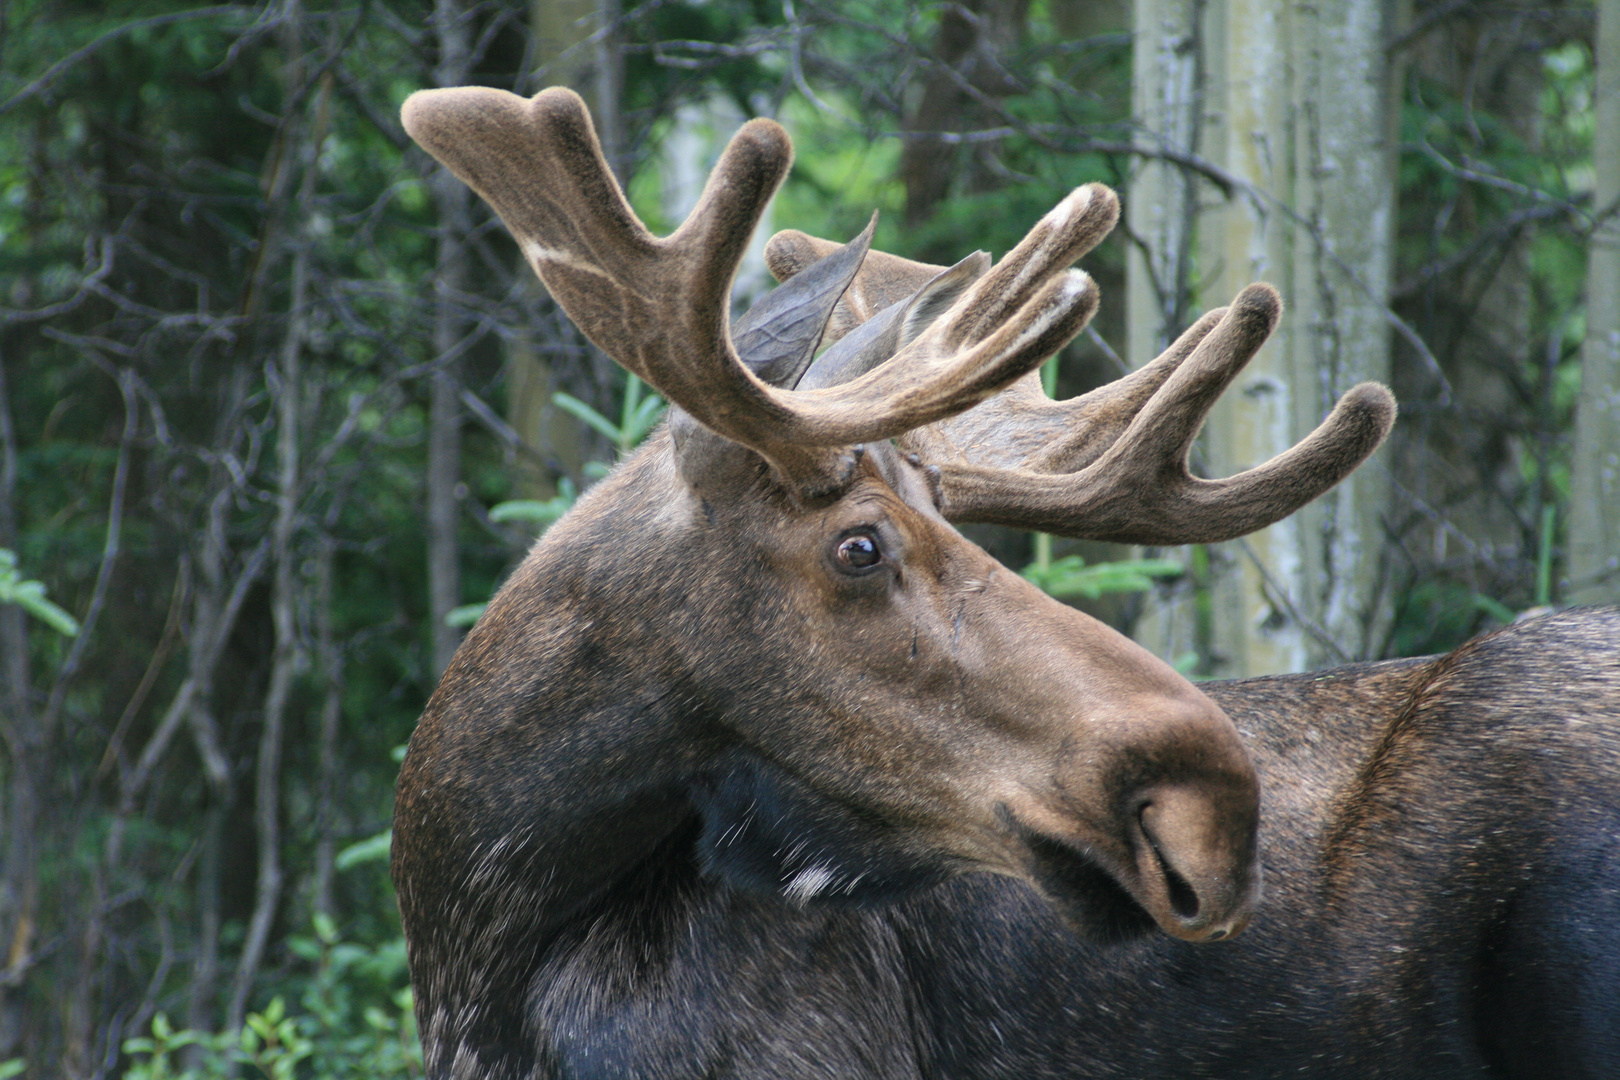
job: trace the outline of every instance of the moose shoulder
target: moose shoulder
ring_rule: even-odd
[[[393,857],[428,1068],[433,1077],[1004,1076],[1579,1076],[1612,1073],[1616,1055],[1615,753],[1620,744],[1620,628],[1613,614],[1562,615],[1506,632],[1443,658],[1198,690],[1128,640],[1043,595],[956,533],[953,521],[996,521],[1076,536],[1163,543],[1228,539],[1278,520],[1350,473],[1388,432],[1394,403],[1380,386],[1354,387],[1315,433],[1274,461],[1224,481],[1192,478],[1185,457],[1204,415],[1277,322],[1276,294],[1254,285],[1132,376],[1072,402],[1046,400],[1033,373],[1096,309],[1095,287],[1070,265],[1113,226],[1114,195],[1096,184],[1074,191],[993,268],[982,254],[940,269],[869,251],[870,230],[846,246],[782,233],[767,254],[784,285],[731,327],[727,301],[738,258],[792,155],[779,127],[754,120],[733,139],[689,221],[664,240],[645,232],[610,176],[577,96],[468,89],[415,94],[405,106],[407,130],[494,206],[557,301],[600,347],[672,400],[670,424],[546,534],[469,635],[428,706],[401,771]],[[1269,900],[1257,910],[1260,860],[1270,867]]]

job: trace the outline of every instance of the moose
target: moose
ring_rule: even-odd
[[[754,119],[732,139],[688,221],[664,239],[641,226],[606,166],[582,101],[559,87],[526,100],[494,89],[415,93],[403,107],[409,134],[492,204],[555,299],[593,342],[672,401],[668,423],[545,534],[489,605],[430,699],[399,775],[393,863],[428,1071],[432,1077],[1614,1077],[1620,1062],[1620,613],[1570,611],[1516,625],[1445,656],[1195,687],[1127,638],[1044,595],[955,531],[956,522],[994,522],[1070,536],[1168,545],[1234,538],[1279,520],[1342,479],[1375,449],[1393,424],[1394,399],[1376,384],[1350,389],[1315,433],[1272,461],[1224,480],[1192,477],[1187,454],[1206,413],[1278,322],[1280,299],[1262,284],[1200,319],[1159,357],[1117,382],[1070,401],[1048,400],[1034,370],[1081,329],[1097,308],[1096,286],[1071,266],[1114,226],[1118,201],[1100,184],[1074,190],[994,266],[982,252],[943,268],[871,251],[871,227],[847,245],[783,232],[766,249],[779,287],[731,325],[728,298],[739,258],[792,157],[781,127]]]

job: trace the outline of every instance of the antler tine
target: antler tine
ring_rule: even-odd
[[[1381,385],[1364,383],[1346,392],[1327,419],[1297,445],[1257,468],[1219,481],[1196,479],[1187,471],[1187,453],[1210,408],[1270,335],[1281,313],[1281,300],[1268,285],[1245,289],[1230,308],[1207,312],[1158,358],[1132,374],[1080,397],[1061,402],[1048,399],[1033,371],[981,406],[906,433],[901,447],[920,453],[940,467],[946,515],[953,520],[997,523],[1081,538],[1159,544],[1220,541],[1253,532],[1283,518],[1338,483],[1363,462],[1387,435],[1395,415],[1394,397]],[[941,272],[943,268],[872,253],[846,295],[843,333]],[[790,277],[831,244],[800,233],[780,233],[767,248],[767,263],[780,278]],[[983,290],[1002,288],[1022,273],[1011,255],[980,283]]]
[[[1029,468],[1042,472],[1073,472],[1103,453],[1127,428],[1139,409],[1219,321],[1225,308],[1206,313],[1157,359],[1127,376],[1080,397],[1060,402],[1048,398],[1033,371],[1013,382],[997,396],[972,409],[901,435],[901,446],[936,462],[955,461],[999,468]],[[821,344],[832,345],[946,274],[948,269],[872,250],[841,300]],[[773,274],[783,282],[840,248],[838,244],[793,230],[778,232],[766,246],[766,261]],[[1089,249],[1107,230],[1088,230],[1083,247]],[[1113,195],[1103,188],[1109,199],[1092,204],[1105,214]],[[1009,269],[1010,257],[997,271]],[[1112,224],[1106,216],[1096,225]]]
[[[1273,331],[1281,311],[1281,300],[1268,285],[1250,285],[1169,376],[1107,450],[1078,472],[1055,474],[946,463],[941,467],[948,516],[956,520],[993,522],[1083,538],[1154,544],[1213,542],[1247,534],[1283,518],[1338,483],[1365,460],[1387,435],[1396,414],[1393,396],[1380,384],[1363,383],[1346,392],[1327,419],[1298,444],[1262,465],[1223,480],[1196,479],[1187,471],[1187,453],[1209,409]]]
[[[726,327],[730,284],[760,213],[791,165],[791,147],[782,128],[767,119],[747,123],[728,145],[692,215],[674,235],[660,240],[647,231],[629,206],[607,166],[582,99],[565,88],[550,88],[529,101],[496,89],[469,87],[417,92],[406,101],[402,115],[408,133],[495,208],[554,297],[591,340],[632,371],[706,420],[699,400],[738,397],[758,408],[757,389],[732,357]]]
[[[589,338],[712,431],[759,451],[801,496],[815,497],[841,487],[849,471],[835,448],[896,435],[971,407],[1032,368],[1081,328],[1095,306],[1095,291],[1083,275],[1062,272],[1096,215],[1049,215],[1040,236],[1019,246],[1026,259],[999,295],[982,296],[965,318],[939,320],[951,333],[920,337],[907,352],[930,365],[922,379],[911,365],[903,378],[889,364],[838,388],[800,393],[778,390],[759,380],[738,360],[727,330],[728,296],[738,261],[765,205],[792,163],[788,137],[774,121],[754,120],[743,126],[722,155],[692,216],[669,238],[655,238],[640,224],[607,168],[582,100],[564,88],[552,88],[529,100],[486,87],[418,92],[402,110],[407,132],[494,206],[551,292]]]
[[[1058,405],[1066,415],[1068,427],[1028,461],[1028,467],[1038,472],[1074,472],[1095,460],[1119,439],[1143,408],[1223,319],[1228,308],[1217,308],[1205,313],[1157,358],[1131,374]]]

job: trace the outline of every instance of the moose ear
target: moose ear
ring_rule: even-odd
[[[770,385],[790,388],[796,385],[811,361],[838,301],[856,277],[868,253],[877,220],[875,211],[867,227],[852,241],[819,258],[753,305],[731,328],[732,340],[740,358],[760,379]]]
[[[910,344],[959,299],[990,267],[989,256],[981,250],[940,272],[909,296],[882,309],[829,347],[815,360],[796,389],[816,389],[843,384],[861,376]]]
[[[835,310],[821,344],[829,347],[881,311],[906,298],[944,271],[946,267],[918,262],[874,250]],[[838,244],[794,230],[784,230],[774,235],[765,247],[765,261],[771,273],[780,281],[788,281],[837,248]]]

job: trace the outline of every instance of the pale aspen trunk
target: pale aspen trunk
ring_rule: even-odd
[[[1126,222],[1132,242],[1127,254],[1127,357],[1136,367],[1154,358],[1190,321],[1189,283],[1192,279],[1199,183],[1192,173],[1156,156],[1142,156],[1124,198]],[[1133,114],[1137,128],[1136,141],[1146,154],[1197,154],[1202,130],[1206,3],[1202,0],[1137,0],[1133,12]],[[1172,586],[1157,590],[1146,599],[1135,629],[1138,639],[1171,662],[1209,653],[1208,594],[1200,575],[1192,572]],[[1180,548],[1175,555],[1191,568],[1195,553]]]
[[[1620,603],[1620,0],[1599,0],[1596,56],[1594,157],[1596,213],[1605,215],[1591,237],[1585,295],[1587,321],[1572,467],[1567,600],[1573,603]]]
[[[1200,308],[1222,305],[1250,281],[1271,281],[1292,301],[1294,270],[1293,227],[1284,208],[1291,202],[1297,110],[1290,78],[1293,10],[1277,0],[1225,0],[1212,20],[1209,94],[1212,117],[1205,152],[1253,187],[1218,205],[1201,224],[1200,263],[1212,267],[1200,295]],[[1238,542],[1212,546],[1208,552],[1208,651],[1201,651],[1202,674],[1227,676],[1302,669],[1307,664],[1303,630],[1267,602],[1264,567],[1293,584],[1299,577],[1300,539],[1297,516]],[[1288,310],[1273,337],[1249,365],[1237,386],[1217,403],[1204,437],[1205,466],[1211,475],[1227,475],[1265,460],[1290,446],[1295,438],[1295,401],[1308,390],[1309,373],[1296,367],[1300,312]]]
[[[1142,158],[1126,200],[1127,223],[1135,241],[1130,254],[1131,275],[1128,290],[1130,322],[1128,347],[1137,364],[1152,358],[1189,323],[1190,289],[1199,184],[1193,173],[1152,156]],[[1197,154],[1204,110],[1204,0],[1139,0],[1135,7],[1133,111],[1138,129],[1137,143],[1150,153]]]
[[[460,296],[465,292],[468,264],[466,241],[471,216],[470,192],[442,165],[434,172],[432,186],[438,221],[433,344],[437,360],[431,384],[426,490],[428,565],[433,677],[437,677],[447,667],[460,641],[460,629],[446,624],[446,616],[461,603],[457,534],[460,515],[460,462],[462,407],[460,400],[460,362],[457,352],[466,327]],[[459,0],[436,0],[434,18],[440,56],[433,72],[435,86],[457,86],[466,82],[470,60],[468,16]]]
[[[1341,3],[1295,7],[1291,24],[1294,115],[1294,172],[1290,202],[1299,220],[1292,232],[1294,259],[1288,298],[1293,303],[1289,336],[1293,440],[1305,436],[1330,410],[1339,395],[1360,381],[1389,379],[1389,335],[1385,312],[1393,259],[1394,147],[1389,140],[1390,91],[1384,49],[1391,32],[1384,6],[1347,0]],[[1246,593],[1263,597],[1264,609],[1247,605],[1260,627],[1281,617],[1298,636],[1296,649],[1273,666],[1251,665],[1250,675],[1366,659],[1381,640],[1389,601],[1381,587],[1379,555],[1388,490],[1388,467],[1377,457],[1280,527],[1283,534],[1271,560],[1247,561],[1263,580],[1248,582]],[[1234,460],[1224,472],[1260,463]]]
[[[619,30],[622,8],[620,0],[596,0],[596,29],[594,53],[593,99],[597,129],[608,163],[622,186],[628,179],[624,165],[625,146],[621,108],[624,72]]]
[[[1150,251],[1132,263],[1132,355],[1137,364],[1151,357],[1187,316],[1172,321],[1165,279],[1177,269],[1166,253],[1196,234],[1188,264],[1197,267],[1199,294],[1189,310],[1220,306],[1251,280],[1271,281],[1288,304],[1281,327],[1213,411],[1201,447],[1208,475],[1225,476],[1259,464],[1307,435],[1351,384],[1388,378],[1388,339],[1385,304],[1392,261],[1393,187],[1389,84],[1383,46],[1389,29],[1383,6],[1342,0],[1315,6],[1264,0],[1212,0],[1205,17],[1208,79],[1184,96],[1202,100],[1208,129],[1194,147],[1245,185],[1214,211],[1182,226],[1167,212],[1174,196],[1133,188],[1131,223]],[[1172,659],[1196,650],[1201,674],[1234,677],[1291,671],[1364,657],[1376,650],[1389,601],[1382,594],[1379,560],[1388,472],[1377,458],[1301,513],[1250,537],[1184,556],[1195,569],[1192,594],[1152,609],[1138,632],[1149,645]],[[1145,70],[1138,66],[1138,101],[1147,126],[1158,87],[1140,85]],[[1161,298],[1159,311],[1149,310],[1147,293]],[[1138,33],[1138,62],[1148,46]]]

